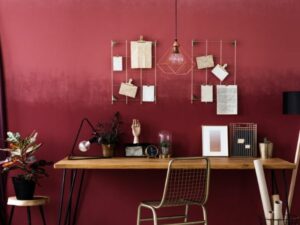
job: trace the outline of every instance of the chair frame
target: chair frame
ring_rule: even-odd
[[[163,224],[166,225],[184,225],[203,224],[207,225],[207,215],[205,205],[207,201],[209,192],[210,174],[210,160],[206,157],[189,157],[187,158],[175,158],[169,161],[165,182],[164,189],[161,201],[157,204],[145,203],[144,202],[140,203],[138,207],[137,218],[137,225],[141,225],[141,222],[148,221],[153,221],[153,225],[158,225],[158,221],[162,220],[179,219],[184,219],[184,221],[179,223]],[[187,203],[183,205],[165,205],[166,199],[169,183],[170,175],[172,168],[173,163],[183,159],[184,161],[191,160],[200,160],[198,159],[206,161],[206,167],[202,169],[206,170],[206,178],[204,198],[201,202],[193,202]],[[185,206],[184,215],[179,215],[159,217],[157,215],[157,210],[163,207],[176,207],[179,206]],[[188,222],[188,214],[190,205],[200,206],[202,210],[203,216],[203,220],[200,220]],[[141,218],[141,208],[146,208],[151,210],[153,216],[149,218]],[[201,169],[203,168],[198,168]]]

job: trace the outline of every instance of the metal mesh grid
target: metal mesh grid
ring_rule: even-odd
[[[239,156],[243,157],[247,156],[250,157],[257,157],[257,124],[253,123],[231,123],[230,126],[230,156]]]
[[[209,175],[209,163],[207,158],[201,158],[197,157],[199,158],[183,159],[176,159],[171,162],[169,168],[167,176],[163,198],[160,206],[179,205],[192,204],[196,204],[203,205],[206,201],[208,193]],[[191,160],[198,160],[200,159],[200,163],[204,165],[204,168],[200,169],[179,169],[175,168],[177,162]]]

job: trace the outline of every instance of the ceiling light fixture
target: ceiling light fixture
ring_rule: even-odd
[[[190,72],[192,67],[190,57],[188,56],[180,45],[178,41],[178,15],[177,10],[178,12],[178,7],[177,0],[175,0],[175,8],[174,10],[175,14],[174,19],[175,19],[174,23],[175,33],[175,38],[172,46],[162,57],[158,62],[158,66],[162,71],[163,72],[167,74],[184,75],[189,73]]]

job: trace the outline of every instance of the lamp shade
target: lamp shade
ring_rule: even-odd
[[[292,91],[290,92],[283,92],[283,114],[300,114],[300,91]]]

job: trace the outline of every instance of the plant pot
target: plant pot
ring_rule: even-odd
[[[114,145],[112,144],[107,144],[109,145],[103,144],[102,145],[102,149],[103,157],[105,157],[110,158],[108,157],[113,157],[114,151]]]
[[[272,158],[273,152],[273,143],[271,142],[267,143],[259,143],[260,154],[262,159]]]
[[[12,177],[15,192],[17,200],[29,200],[33,199],[35,190],[36,182],[35,182],[31,180],[27,180],[23,178],[17,177]]]

